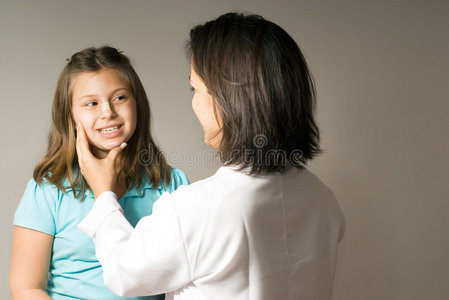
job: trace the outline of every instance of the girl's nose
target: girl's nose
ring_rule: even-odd
[[[110,118],[114,116],[115,114],[114,110],[109,101],[103,101],[105,102],[101,102],[101,114],[102,118]]]
[[[101,110],[103,114],[106,111],[111,111],[110,105],[109,101],[105,101],[101,103]]]

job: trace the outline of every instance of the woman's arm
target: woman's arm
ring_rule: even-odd
[[[142,218],[134,229],[129,223],[124,216],[116,197],[112,192],[106,192],[99,195],[92,209],[78,227],[93,239],[96,249],[96,255],[102,266],[105,285],[116,294],[122,297],[130,297],[159,294],[175,290],[187,284],[192,281],[192,272],[187,256],[187,250],[170,194],[165,192],[154,205],[152,214]]]
[[[92,210],[78,227],[94,240],[96,248],[96,255],[102,266],[105,285],[116,294],[123,297],[132,297],[140,295],[153,295],[175,290],[189,283],[192,279],[183,238],[180,229],[177,217],[170,200],[164,201],[162,199],[171,195],[166,192],[155,204],[152,215],[142,218],[134,229],[125,218],[119,205],[115,194],[107,191],[114,191],[114,184],[116,177],[115,161],[122,147],[113,148],[105,159],[97,159],[91,154],[86,136],[83,128],[79,124],[76,148],[81,171],[94,193],[96,200]]]
[[[49,265],[53,240],[53,236],[37,231],[17,226],[14,226],[11,259],[9,283],[11,296],[13,300],[29,299],[38,300],[52,300],[45,291],[47,285]]]

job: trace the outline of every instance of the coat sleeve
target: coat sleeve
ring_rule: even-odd
[[[191,274],[185,248],[178,221],[169,193],[164,193],[154,206],[152,215],[142,218],[134,229],[127,221],[124,216],[115,194],[111,192],[105,192],[98,197],[92,210],[80,224],[79,228],[93,239],[96,249],[96,255],[102,266],[105,285],[118,296],[128,297],[158,294],[175,290],[185,285],[191,281]]]

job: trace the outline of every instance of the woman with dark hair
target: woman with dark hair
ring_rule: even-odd
[[[118,295],[148,295],[167,292],[166,299],[330,299],[336,262],[336,248],[344,233],[344,217],[333,194],[319,179],[306,169],[306,163],[319,153],[319,132],[314,119],[315,97],[314,84],[303,56],[295,41],[279,26],[259,16],[230,13],[192,29],[188,46],[191,62],[190,83],[194,92],[192,106],[204,130],[204,141],[218,151],[223,163],[215,175],[169,194],[164,193],[154,206],[153,215],[143,218],[134,229],[128,224],[116,202],[114,191],[115,172],[113,162],[121,148],[114,148],[106,160],[98,160],[91,155],[87,146],[83,128],[79,127],[77,146],[82,171],[97,197],[93,209],[79,226],[94,240],[98,257],[104,269],[105,284]]]

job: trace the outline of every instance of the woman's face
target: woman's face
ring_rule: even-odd
[[[135,131],[137,118],[136,113],[136,102],[125,81],[112,69],[104,68],[97,72],[86,72],[76,75],[73,80],[72,99],[72,109],[74,121],[82,124],[84,128],[93,152],[98,158],[104,158],[111,149],[120,145],[130,139]]]
[[[195,73],[193,66],[191,66],[190,83],[193,89],[192,107],[194,112],[201,124],[204,132],[204,142],[208,145],[216,149],[219,147],[222,137],[221,125],[222,121],[220,112],[214,109],[212,96],[210,95],[206,86],[201,78]]]

